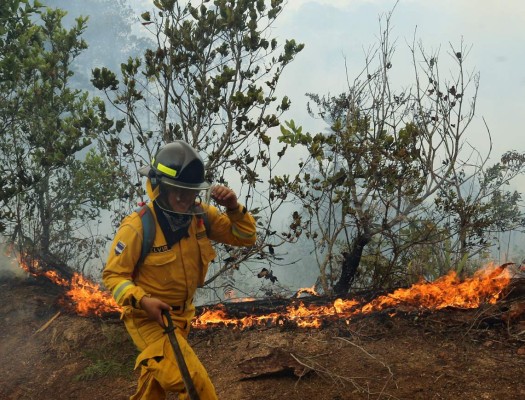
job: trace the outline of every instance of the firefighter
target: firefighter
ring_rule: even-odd
[[[198,153],[184,141],[177,141],[167,144],[159,150],[151,164],[141,169],[140,174],[147,177],[146,190],[151,201],[147,206],[154,217],[155,232],[152,246],[141,262],[141,250],[145,232],[141,215],[136,211],[123,220],[114,238],[103,274],[103,282],[112,293],[118,304],[123,307],[122,316],[126,329],[140,352],[134,368],[141,368],[137,391],[130,399],[165,399],[167,392],[177,392],[180,400],[189,398],[165,328],[162,313],[167,309],[176,328],[175,333],[196,390],[201,400],[216,399],[216,393],[206,371],[187,341],[191,321],[195,313],[193,298],[197,287],[203,285],[209,264],[216,255],[210,240],[235,246],[252,246],[257,238],[254,218],[238,200],[236,194],[230,188],[220,185],[211,186],[205,179],[204,163]],[[225,213],[204,201],[209,196],[219,205],[225,208]]]

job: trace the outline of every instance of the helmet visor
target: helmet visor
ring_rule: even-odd
[[[202,202],[208,203],[210,196],[210,188],[200,189],[193,189],[172,185],[161,184],[161,201],[162,205],[172,212],[180,214],[199,214],[203,212],[202,207],[196,207]]]

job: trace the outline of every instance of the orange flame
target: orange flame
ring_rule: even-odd
[[[119,312],[121,308],[115,301],[111,295],[111,294],[105,291],[101,291],[99,285],[88,280],[79,274],[75,273],[72,278],[71,282],[70,289],[66,294],[74,303],[76,312],[80,315],[85,316],[95,315],[100,316],[108,313]]]
[[[379,297],[363,307],[362,312],[368,312],[375,311],[401,304],[406,304],[421,309],[438,310],[446,307],[467,308],[477,308],[483,303],[494,304],[498,299],[501,292],[510,282],[510,274],[507,269],[491,265],[484,269],[477,271],[472,278],[460,281],[454,271],[432,283],[420,282],[407,289],[399,289],[389,295]]]
[[[302,288],[298,290],[294,297],[298,298],[302,295],[300,294],[306,293],[315,296],[319,296],[319,295],[315,289],[315,285],[311,286],[313,287],[307,288]]]
[[[243,328],[259,325],[272,324],[282,325],[287,320],[295,323],[300,327],[320,327],[322,320],[333,318],[348,320],[357,315],[369,313],[403,305],[418,310],[435,310],[447,307],[464,308],[476,308],[485,303],[493,304],[497,301],[502,291],[510,283],[510,272],[503,267],[497,267],[490,265],[479,271],[471,278],[461,281],[453,271],[432,283],[422,282],[416,284],[407,289],[399,289],[388,295],[381,296],[362,306],[355,300],[336,299],[331,306],[305,306],[302,302],[296,306],[289,306],[284,313],[273,313],[261,316],[249,316],[238,319],[229,317],[223,308],[219,308],[207,310],[194,321],[193,326],[197,328],[204,328],[219,324]]]
[[[64,286],[65,287],[69,285],[68,281],[60,277],[56,271],[51,270],[47,270],[42,273],[43,276],[45,276],[51,281],[56,284],[60,286]]]
[[[121,308],[115,301],[108,292],[101,290],[98,284],[92,282],[78,273],[74,273],[70,281],[61,277],[55,270],[44,270],[38,260],[24,261],[25,257],[19,256],[19,264],[22,269],[34,276],[44,276],[56,285],[70,289],[65,294],[71,301],[71,305],[76,313],[82,316],[93,316],[91,315],[101,316],[105,314],[119,312]]]
[[[256,300],[255,298],[251,297],[237,297],[237,296],[234,290],[230,289],[225,293],[226,297],[225,298],[225,302],[232,303],[244,302],[248,302]]]
[[[504,266],[498,267],[491,264],[478,272],[471,278],[460,280],[453,271],[432,283],[420,282],[406,289],[399,289],[387,295],[379,297],[363,305],[360,301],[337,299],[328,306],[306,305],[302,302],[288,306],[285,310],[258,316],[254,315],[237,318],[228,315],[225,307],[221,304],[206,310],[191,324],[196,328],[202,329],[213,326],[232,326],[242,329],[253,326],[283,325],[291,322],[299,327],[310,328],[320,328],[323,320],[336,319],[349,321],[352,317],[401,306],[417,310],[438,310],[446,307],[465,308],[476,308],[485,303],[493,304],[498,300],[502,291],[510,283],[510,273]],[[70,282],[58,275],[55,271],[43,269],[36,260],[29,265],[23,262],[20,257],[20,266],[34,276],[44,276],[57,285],[68,288],[66,295],[77,314],[84,316],[101,316],[105,314],[120,312],[120,308],[108,292],[102,291],[98,284],[92,282],[76,272]],[[297,298],[303,293],[318,295],[313,288],[299,289],[295,297]],[[230,302],[241,299],[232,298]],[[254,299],[242,299],[248,301]]]

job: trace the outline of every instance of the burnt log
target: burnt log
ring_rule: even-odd
[[[280,348],[272,348],[266,355],[253,357],[252,358],[241,361],[238,365],[242,373],[246,375],[242,380],[254,379],[255,378],[271,376],[290,375],[297,377],[301,377],[307,374],[310,370],[309,368],[299,362],[290,352]]]
[[[521,277],[513,278],[507,287],[502,295],[503,300],[525,299],[525,276]]]
[[[287,308],[299,306],[298,304],[322,306],[327,306],[333,303],[336,298],[320,296],[309,296],[298,298],[269,298],[246,301],[238,302],[228,302],[212,305],[196,306],[196,313],[197,316],[208,310],[219,308],[223,310],[230,316],[238,318],[249,315],[254,316],[265,315],[273,313],[282,313],[286,312]]]
[[[21,261],[25,266],[30,274],[37,277],[46,275],[46,272],[51,271],[56,273],[57,277],[70,282],[75,272],[75,271],[64,262],[54,255],[47,253],[41,253],[37,254],[27,254],[22,257]]]
[[[47,270],[51,270],[55,271],[59,274],[61,278],[71,281],[75,271],[64,262],[57,257],[51,254],[44,253],[39,255],[39,259],[42,264],[42,267]]]

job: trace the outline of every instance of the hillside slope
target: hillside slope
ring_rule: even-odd
[[[293,327],[281,328],[257,328],[241,331],[224,328],[192,331],[190,340],[215,383],[219,398],[236,400],[275,399],[331,399],[521,399],[525,398],[525,323],[523,312],[511,321],[506,317],[510,304],[502,304],[468,311],[450,309],[426,314],[399,311],[392,318],[385,312],[361,317],[346,323],[331,323],[322,329],[306,330]],[[134,392],[137,374],[131,370],[136,353],[120,321],[85,318],[64,312],[57,304],[60,292],[33,279],[4,279],[0,284],[0,379],[0,400],[127,399]],[[255,358],[272,354],[271,358]]]

